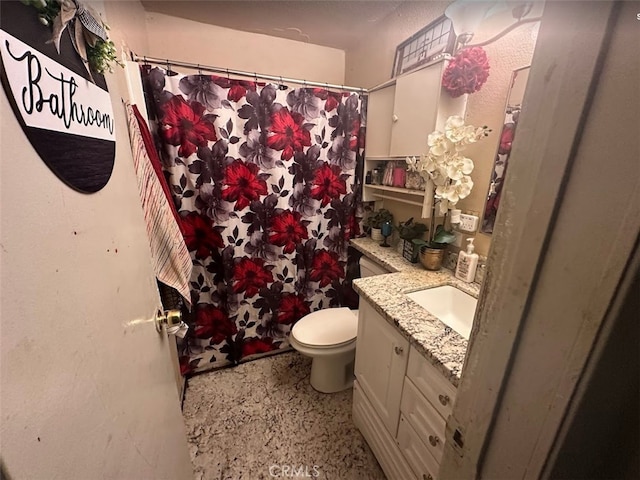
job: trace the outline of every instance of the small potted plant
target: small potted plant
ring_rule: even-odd
[[[368,217],[365,224],[371,228],[371,236],[372,240],[379,241],[383,239],[381,231],[382,224],[386,222],[393,222],[393,216],[389,210],[385,209],[381,209],[374,212]]]
[[[421,264],[428,270],[440,270],[446,249],[449,244],[456,240],[454,233],[445,229],[443,225],[438,225],[432,238],[428,241],[417,239],[412,240],[415,247],[419,249],[419,256]]]
[[[421,239],[424,234],[428,229],[427,225],[422,223],[414,222],[413,217],[408,220],[399,224],[396,228],[400,237],[399,248],[399,252],[404,258],[413,263],[417,263],[418,259],[418,247],[414,248],[414,244],[412,241],[416,239]]]

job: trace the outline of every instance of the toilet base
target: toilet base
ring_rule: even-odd
[[[355,348],[351,350],[337,355],[319,356],[314,356],[311,369],[310,382],[311,386],[316,390],[322,393],[334,393],[345,390],[353,386],[354,376]]]

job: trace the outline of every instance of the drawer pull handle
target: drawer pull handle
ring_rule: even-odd
[[[428,439],[430,444],[435,447],[440,441],[439,437],[437,436],[429,435]]]
[[[395,345],[394,350],[397,355],[401,355],[402,354],[404,350],[403,347],[396,346]]]
[[[422,476],[423,480],[434,480],[431,474],[423,474]]]
[[[439,400],[442,405],[445,406],[449,403],[450,399],[448,395],[439,395]]]

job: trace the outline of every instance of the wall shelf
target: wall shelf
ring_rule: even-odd
[[[363,191],[363,200],[381,202],[385,200],[402,203],[419,207],[422,209],[421,217],[426,218],[430,217],[433,198],[433,194],[422,190],[412,190],[404,188],[381,185],[377,185],[365,184]],[[380,204],[377,208],[381,208]]]
[[[374,193],[373,196],[377,198],[391,200],[398,202],[416,206],[421,207],[423,207],[423,202],[419,202],[405,199],[398,197],[396,197],[385,195]]]
[[[412,190],[404,188],[389,186],[381,185],[365,184],[364,187],[376,190],[386,191],[404,194],[417,196],[424,197],[426,191],[422,190]]]
[[[407,156],[400,156],[378,155],[380,156],[372,155],[366,155],[364,160],[371,161],[400,161],[404,162],[406,157]]]

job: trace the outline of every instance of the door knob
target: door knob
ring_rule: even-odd
[[[158,310],[155,316],[155,322],[156,330],[161,334],[163,326],[167,326],[166,327],[169,333],[176,333],[174,332],[170,331],[174,329],[171,327],[176,327],[176,330],[180,328],[183,324],[182,319],[182,314],[180,310],[175,309],[173,310]]]
[[[399,119],[397,115],[394,114],[392,117],[392,120],[394,123],[398,121],[398,119]]]

